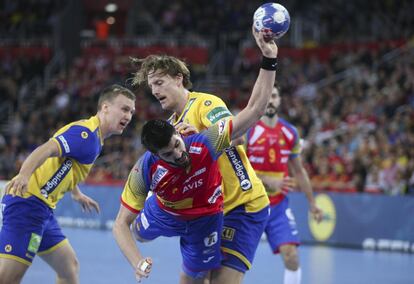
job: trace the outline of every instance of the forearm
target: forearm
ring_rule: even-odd
[[[275,81],[275,71],[265,70],[261,68],[257,79],[253,89],[252,94],[246,107],[239,114],[234,117],[233,122],[233,128],[232,139],[240,137],[242,135],[259,120],[264,113]]]
[[[113,229],[113,234],[118,245],[122,252],[129,262],[134,269],[138,265],[139,260],[143,258],[136,245],[136,243],[133,237],[128,224],[126,223],[115,222]]]
[[[309,204],[312,205],[315,203],[313,193],[312,185],[310,181],[309,177],[305,169],[303,168],[296,172],[295,177],[297,181],[299,188],[305,195],[307,199]]]
[[[49,141],[44,144],[40,146],[31,153],[26,159],[22,165],[21,170],[20,168],[19,174],[30,177],[34,171],[45,162],[47,158],[54,156],[56,156],[58,152],[58,146],[53,141]]]

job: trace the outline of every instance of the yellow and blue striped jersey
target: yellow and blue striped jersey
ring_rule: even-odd
[[[224,212],[225,214],[239,205],[244,205],[247,212],[256,212],[262,209],[270,203],[264,187],[262,183],[255,173],[248,159],[243,146],[240,145],[226,149],[219,159],[219,165],[220,171],[223,177],[224,199]],[[173,114],[168,120],[174,125],[182,122],[190,124],[194,126],[200,131],[202,131],[221,120],[232,116],[226,105],[220,98],[210,94],[195,92],[190,92],[187,103],[181,115]]]
[[[88,119],[76,121],[66,125],[57,131],[51,139],[57,143],[60,153],[59,157],[50,157],[39,167],[35,171],[30,178],[28,186],[28,190],[23,197],[36,196],[44,202],[51,208],[55,208],[57,202],[63,197],[64,193],[73,189],[77,184],[85,179],[89,172],[94,162],[99,155],[103,145],[103,139],[100,133],[99,126],[99,120],[97,116],[93,116]]]

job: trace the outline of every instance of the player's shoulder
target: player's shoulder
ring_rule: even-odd
[[[84,119],[75,121],[65,125],[58,130],[55,135],[56,136],[69,130],[75,131],[79,131],[82,135],[82,139],[83,138],[87,139],[90,134],[95,132],[99,126],[99,120],[97,116],[93,116],[88,119]]]
[[[286,120],[282,118],[278,118],[278,123],[282,131],[285,135],[286,136],[292,136],[292,135],[296,137],[298,136],[298,131],[296,127],[293,124]]]
[[[193,99],[195,104],[197,104],[200,108],[200,106],[209,107],[213,107],[217,105],[225,105],[224,101],[219,97],[215,95],[207,93],[199,92],[190,92],[189,97],[190,100]]]

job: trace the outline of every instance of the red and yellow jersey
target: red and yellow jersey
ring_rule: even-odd
[[[85,179],[93,165],[94,162],[99,155],[103,145],[103,141],[99,129],[99,120],[96,115],[91,118],[74,122],[67,125],[58,130],[51,139],[58,145],[60,154],[59,157],[50,157],[31,175],[28,186],[28,190],[23,197],[28,197],[34,195],[46,203],[50,208],[55,208],[58,201],[63,197],[64,193],[74,188],[77,184]]]
[[[219,158],[219,167],[223,177],[224,205],[224,214],[238,206],[245,205],[246,212],[256,212],[267,206],[269,202],[264,186],[257,176],[248,159],[243,146],[229,147]],[[213,95],[209,94],[194,92],[190,92],[187,103],[181,115],[173,114],[169,120],[173,125],[182,122],[194,125],[200,132],[224,119],[232,116],[224,102],[219,98]]]
[[[278,178],[283,178],[284,176],[288,176],[288,161],[298,156],[301,151],[301,145],[299,136],[296,128],[286,121],[280,118],[274,127],[270,127],[260,121],[248,131],[247,135],[246,148],[247,154],[252,166],[259,175],[266,175]],[[284,197],[284,193],[277,193],[274,195],[269,195],[271,205],[278,204]]]
[[[174,166],[165,162],[153,154],[146,152],[139,160],[131,172],[122,194],[121,201],[124,206],[134,213],[138,213],[144,206],[145,200],[149,191],[151,191],[156,195],[158,205],[164,210],[174,215],[179,216],[184,219],[193,219],[203,216],[215,214],[223,210],[223,200],[221,183],[222,179],[218,166],[218,158],[222,151],[230,145],[230,141],[232,122],[231,120],[224,120],[219,123],[200,133],[186,137],[184,141],[191,160],[191,165],[189,169]]]

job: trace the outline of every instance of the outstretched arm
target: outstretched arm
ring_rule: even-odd
[[[37,148],[27,157],[22,166],[18,174],[6,185],[5,192],[6,193],[14,195],[22,195],[28,190],[27,186],[30,178],[34,171],[45,162],[47,158],[55,156],[59,156],[59,148],[56,142],[52,140],[49,140]]]
[[[266,70],[261,68],[250,98],[246,107],[237,114],[233,119],[233,129],[231,137],[232,139],[240,137],[243,134],[259,120],[264,113],[274,85],[276,72],[275,70]],[[252,28],[257,45],[261,50],[263,56],[276,64],[275,60],[276,60],[278,52],[278,48],[274,41],[265,41],[263,32],[257,32]]]
[[[148,277],[150,272],[151,268],[150,266],[143,270],[141,269],[143,264],[147,261],[152,261],[148,258],[144,258],[141,254],[138,248],[135,243],[133,236],[130,230],[131,225],[137,216],[137,214],[132,213],[122,205],[121,205],[113,227],[113,234],[118,245],[122,252],[129,262],[134,269],[137,280],[139,280],[143,277]]]

